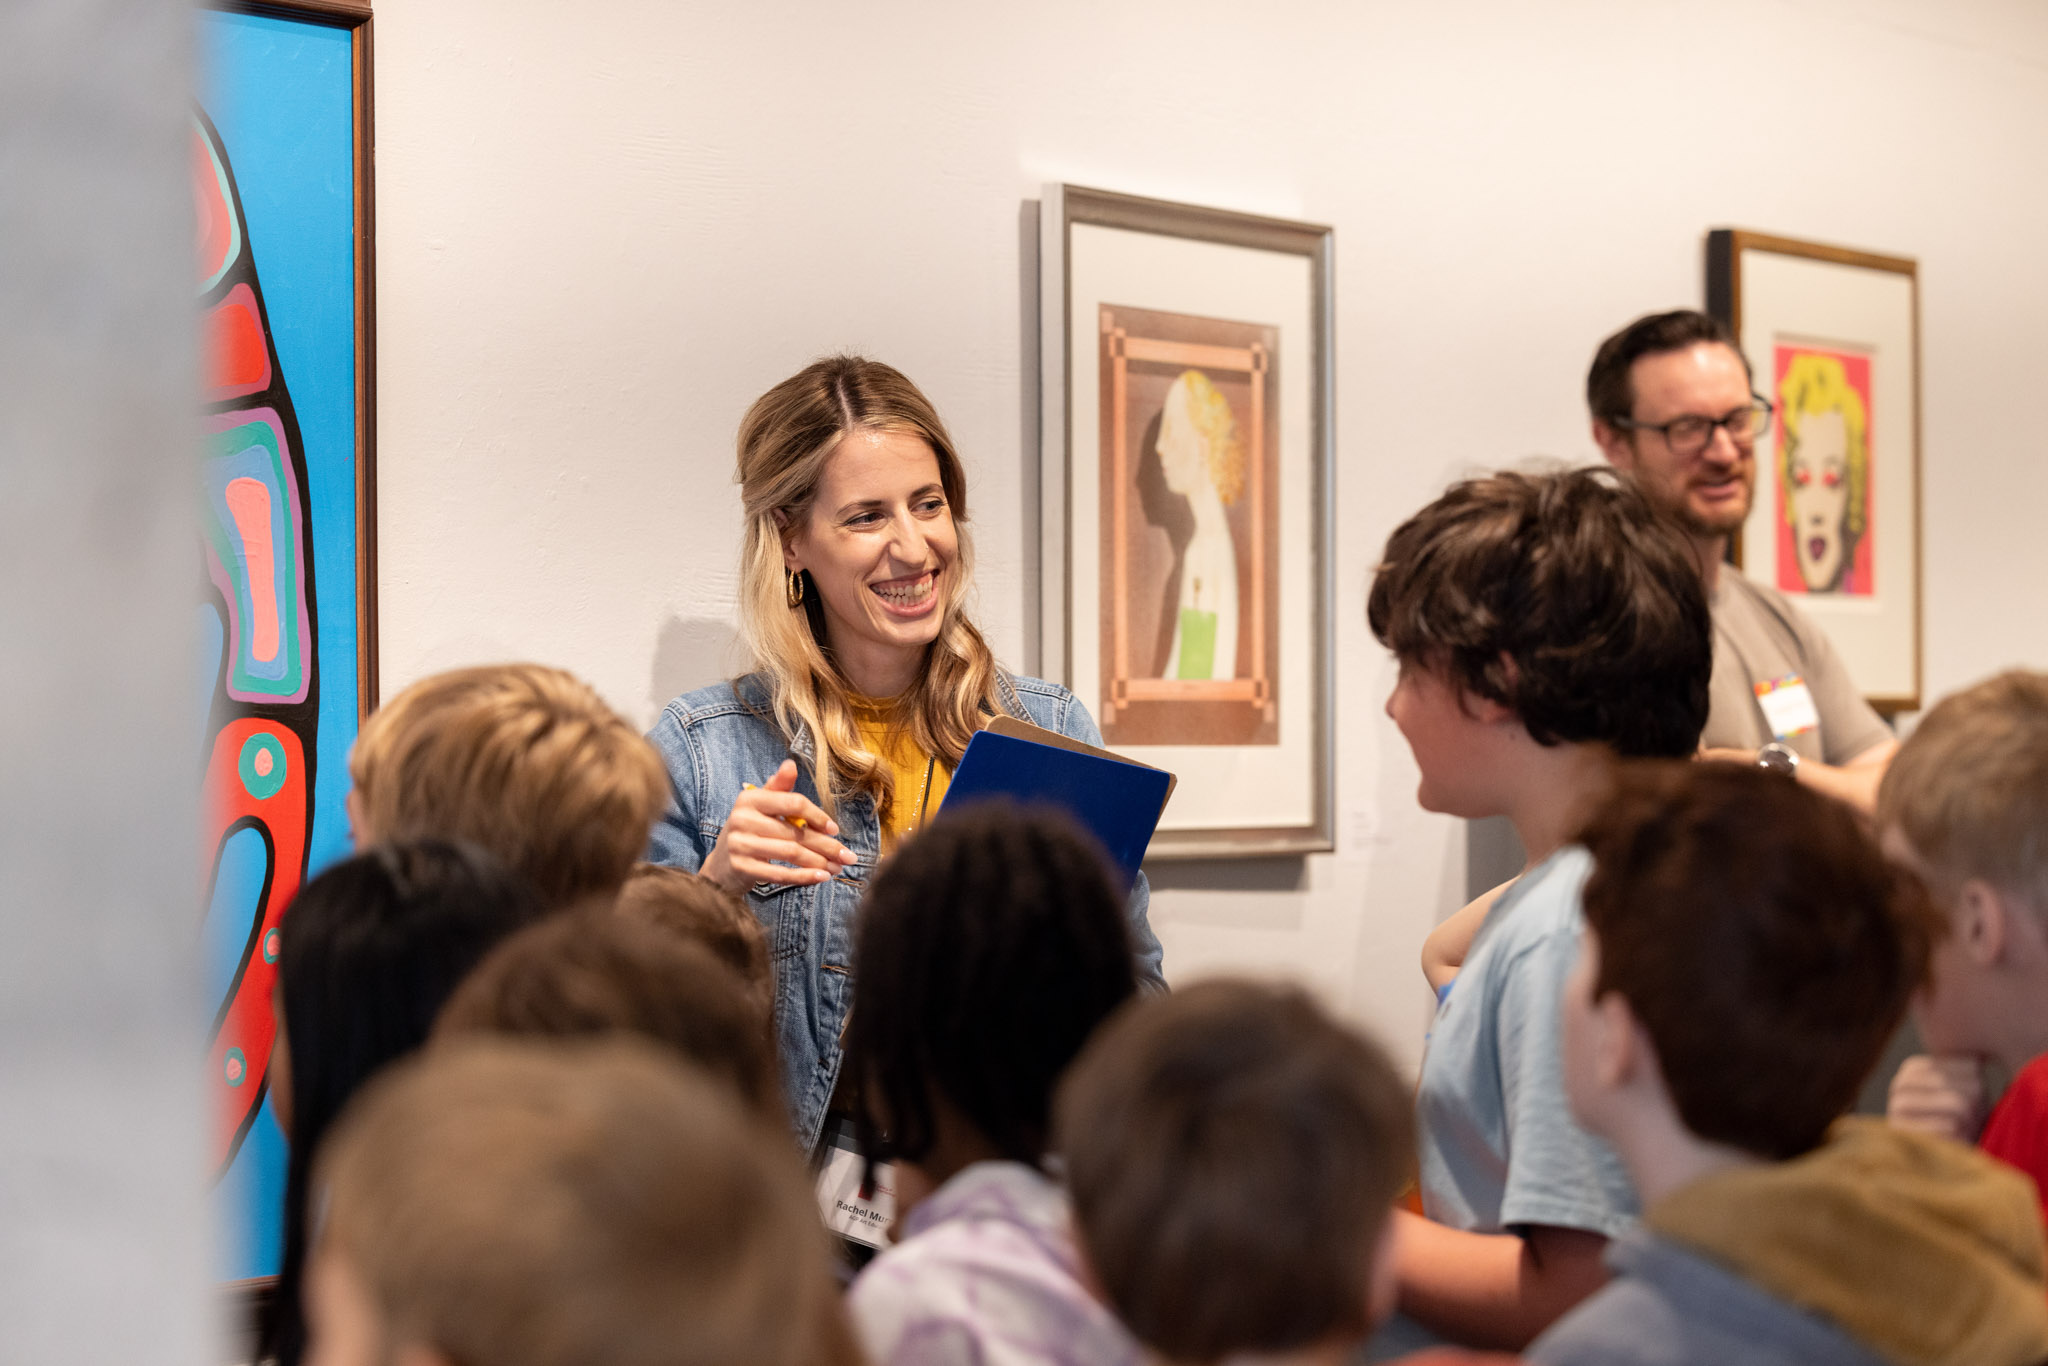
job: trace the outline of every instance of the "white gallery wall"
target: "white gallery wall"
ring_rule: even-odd
[[[2008,663],[2048,666],[2048,539],[2039,529],[2048,498],[2048,9],[2027,0],[1802,0],[1352,3],[703,4],[658,0],[379,0],[376,19],[380,605],[384,693],[443,666],[523,656],[571,666],[642,723],[677,691],[729,673],[739,522],[731,437],[750,399],[819,354],[851,347],[897,364],[933,395],[966,456],[981,559],[980,618],[1006,663],[1034,663],[1035,256],[1026,201],[1056,180],[1334,224],[1337,266],[1336,853],[1300,861],[1159,869],[1153,913],[1172,978],[1233,967],[1300,976],[1416,1059],[1429,1006],[1415,960],[1421,937],[1464,893],[1463,828],[1415,808],[1413,762],[1382,711],[1392,668],[1363,625],[1365,584],[1390,528],[1461,473],[1538,456],[1591,458],[1579,390],[1599,338],[1642,311],[1700,302],[1704,232],[1729,225],[1917,257],[1922,274],[1926,691],[1933,697]]]

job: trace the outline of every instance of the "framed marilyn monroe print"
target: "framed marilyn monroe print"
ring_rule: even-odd
[[[1743,573],[1785,594],[1823,629],[1872,704],[1884,712],[1917,709],[1920,703],[1920,458],[1916,262],[1904,259],[1737,230],[1715,230],[1708,237],[1707,310],[1731,325],[1750,363],[1755,390],[1774,405],[1772,431],[1758,442],[1756,503],[1734,550]]]
[[[1179,774],[1181,781],[1147,856],[1156,859],[1298,853],[1331,849],[1328,522],[1331,505],[1331,232],[1329,228],[1054,184],[1041,201],[1042,436],[1041,655],[1046,674],[1069,685],[1096,716],[1108,747]]]

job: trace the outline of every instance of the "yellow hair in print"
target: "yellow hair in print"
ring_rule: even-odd
[[[1180,380],[1186,388],[1189,414],[1203,441],[1210,478],[1225,505],[1236,503],[1242,495],[1245,481],[1244,456],[1233,413],[1227,400],[1202,371],[1190,369],[1182,373]]]
[[[1845,529],[1852,536],[1862,535],[1867,521],[1866,493],[1868,476],[1867,417],[1862,398],[1848,382],[1845,368],[1837,358],[1804,352],[1793,357],[1778,390],[1785,438],[1779,461],[1778,475],[1786,521],[1791,521],[1792,465],[1804,418],[1839,411],[1843,417],[1846,436],[1846,496]]]

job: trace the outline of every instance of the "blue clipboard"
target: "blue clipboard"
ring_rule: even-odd
[[[1174,783],[1172,773],[1076,746],[1062,736],[1058,745],[989,730],[975,733],[952,777],[941,810],[955,809],[981,799],[1002,798],[1024,804],[1047,804],[1063,809],[1099,841],[1116,866],[1126,892],[1135,883],[1146,850]]]

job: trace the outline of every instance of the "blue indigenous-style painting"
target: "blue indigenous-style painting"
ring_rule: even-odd
[[[305,878],[350,851],[344,807],[347,756],[358,722],[356,309],[353,39],[349,29],[293,19],[209,11],[200,13],[201,84],[190,133],[198,229],[197,301],[204,321],[206,441],[197,473],[203,535],[199,547],[195,716],[203,797],[204,918],[200,929],[209,1016],[204,1081],[215,1104],[214,1162],[221,1279],[275,1275],[279,1265],[287,1150],[268,1097],[280,918]]]

